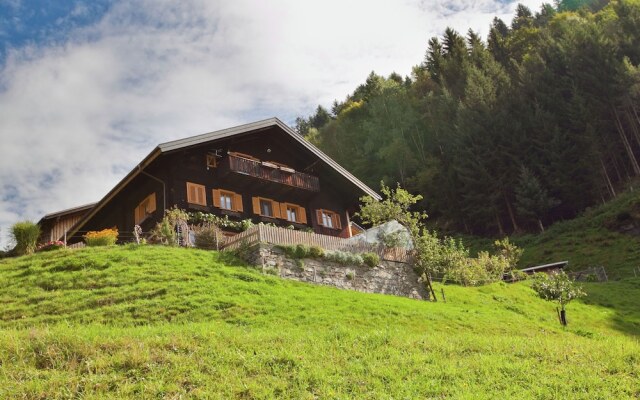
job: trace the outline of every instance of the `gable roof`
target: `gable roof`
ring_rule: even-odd
[[[39,222],[40,223],[46,220],[67,215],[72,214],[79,212],[88,210],[95,206],[98,203],[91,203],[79,206],[58,211],[47,214],[43,216]]]
[[[279,127],[292,138],[315,155],[321,160],[360,189],[366,194],[378,200],[382,199],[378,194],[354,176],[323,152],[277,118],[273,117],[268,119],[186,138],[160,144],[152,151],[110,191],[79,221],[69,231],[70,235],[75,234],[79,228],[85,224],[129,183],[137,176],[152,162],[162,154],[177,150],[184,149],[217,140],[254,131],[264,130],[274,127]]]

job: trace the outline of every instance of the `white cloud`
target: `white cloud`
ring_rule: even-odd
[[[283,0],[267,2],[239,1],[229,2],[197,0],[179,2],[149,1],[115,3],[98,23],[70,32],[67,42],[49,47],[37,45],[11,50],[0,76],[0,226],[4,235],[10,224],[24,218],[37,220],[45,213],[98,200],[159,142],[215,130],[272,116],[291,121],[297,116],[309,114],[319,104],[329,106],[335,98],[342,99],[363,81],[371,70],[386,75],[394,71],[407,75],[423,58],[429,38],[450,26],[464,33],[469,27],[485,35],[495,14],[509,21],[516,4],[485,0],[470,1],[454,0],[436,2],[341,1],[306,2]],[[541,2],[530,0],[522,2],[537,10]],[[87,12],[80,3],[73,12]],[[0,237],[0,246],[7,238]]]

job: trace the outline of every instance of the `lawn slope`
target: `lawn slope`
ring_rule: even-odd
[[[572,220],[557,223],[548,228],[544,234],[515,235],[511,237],[512,241],[525,250],[520,263],[521,268],[564,260],[570,261],[568,269],[576,271],[595,266],[604,266],[610,279],[619,279],[636,276],[632,270],[640,267],[640,191],[625,193],[605,204],[588,210],[580,216]],[[464,243],[469,246],[474,254],[479,250],[491,250],[494,239],[490,239],[468,236],[460,236]],[[635,232],[625,231],[625,227],[637,226]]]
[[[119,247],[62,251],[0,261],[0,398],[372,398],[634,398],[640,395],[640,305],[638,301],[639,279],[587,286],[590,297],[569,307],[570,328],[562,329],[557,322],[553,305],[536,298],[526,283],[469,288],[437,286],[446,293],[447,302],[431,303],[402,298],[346,291],[289,281],[260,273],[226,254],[177,248],[123,246]]]

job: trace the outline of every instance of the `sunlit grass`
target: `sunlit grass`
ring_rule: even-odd
[[[633,398],[640,395],[640,304],[637,296],[640,280],[588,285],[589,298],[568,305],[569,328],[563,329],[557,321],[553,304],[538,299],[526,283],[511,285],[501,283],[479,288],[436,286],[438,293],[444,289],[448,302],[431,303],[390,296],[359,293],[287,281],[261,273],[224,254],[194,250],[130,246],[58,252],[0,261],[0,398],[180,398],[534,398]]]

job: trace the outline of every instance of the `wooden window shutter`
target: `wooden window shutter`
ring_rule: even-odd
[[[234,211],[243,212],[243,206],[242,197],[240,194],[234,193],[233,204]]]
[[[279,203],[272,200],[271,199],[273,214],[274,214],[273,217],[276,218],[281,218],[280,208],[280,204]],[[285,216],[284,216],[286,219],[286,212],[285,210]]]
[[[332,218],[332,219],[334,223],[334,228],[339,229],[341,229],[341,222],[340,215],[336,213],[333,213]]]
[[[287,220],[287,203],[280,203],[280,212],[281,218]]]
[[[214,206],[219,208],[221,204],[220,205],[220,200],[221,194],[219,189],[213,189],[213,204]]]
[[[260,215],[261,214],[260,205],[260,198],[258,197],[253,197],[252,200],[253,209],[253,213],[256,214]]]
[[[190,203],[194,203],[196,200],[196,187],[191,184],[187,183],[187,201]]]
[[[155,212],[157,208],[156,194],[154,191],[148,198],[148,202],[146,208],[147,213],[151,213]]]
[[[304,207],[298,206],[298,216],[299,222],[303,224],[307,224],[306,211],[306,210]]]
[[[141,215],[140,217],[141,211],[141,207],[139,206],[135,208],[134,212],[134,216],[135,224],[137,225],[139,224],[141,220]]]
[[[206,199],[206,194],[204,186],[199,186],[197,187],[198,191],[198,199],[199,203],[197,204],[205,205],[207,204]]]
[[[316,210],[316,216],[318,225],[324,226],[323,221],[322,210],[320,209],[321,210]]]
[[[204,185],[195,184],[190,182],[186,182],[187,190],[187,202],[193,204],[206,205],[206,194]]]

